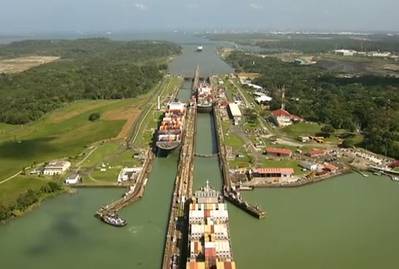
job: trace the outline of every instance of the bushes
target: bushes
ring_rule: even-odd
[[[99,119],[100,117],[100,113],[96,112],[92,113],[89,115],[89,121],[95,121]]]
[[[0,204],[0,221],[4,221],[16,215],[16,212],[25,210],[34,204],[37,203],[44,194],[49,194],[57,192],[62,190],[63,186],[59,183],[51,181],[41,187],[40,190],[36,191],[29,189],[25,192],[19,195],[16,201],[16,204],[7,206]]]

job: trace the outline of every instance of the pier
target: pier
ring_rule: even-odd
[[[135,184],[127,186],[128,188],[126,193],[121,198],[106,205],[102,207],[96,212],[96,216],[101,219],[112,214],[116,214],[123,208],[138,200],[143,197],[146,184],[148,179],[148,175],[151,170],[151,165],[154,158],[154,154],[150,148],[147,152],[145,161],[143,165],[143,169],[137,179]]]
[[[226,158],[227,155],[224,140],[224,136],[222,128],[222,120],[220,115],[219,108],[215,105],[213,109],[213,115],[215,124],[216,132],[216,139],[219,155],[219,164],[223,180],[223,194],[225,198],[233,204],[240,208],[251,215],[256,217],[260,219],[264,218],[266,214],[264,210],[257,206],[252,205],[247,202],[240,196],[238,191],[236,191],[234,186],[232,186],[230,178],[228,162]],[[211,83],[213,81],[211,77]]]
[[[192,195],[193,174],[194,166],[194,154],[196,125],[196,106],[195,102],[191,102],[187,112],[185,132],[182,141],[182,146],[180,154],[177,176],[176,177],[168,225],[163,258],[162,267],[163,269],[172,268],[179,268],[180,261],[186,258],[181,255],[185,248],[184,239],[186,226],[186,202]]]

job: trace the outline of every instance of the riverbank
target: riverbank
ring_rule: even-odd
[[[73,195],[77,191],[73,189],[66,186],[60,186],[61,189],[48,193],[43,190],[39,192],[35,192],[36,197],[29,205],[25,205],[22,208],[21,205],[1,206],[0,209],[0,224],[5,224],[15,219],[23,216],[27,214],[40,206],[44,201],[49,200],[58,196],[59,195],[68,193]],[[25,193],[22,193],[17,201],[21,199],[22,195],[25,195]],[[26,193],[32,190],[28,189]]]

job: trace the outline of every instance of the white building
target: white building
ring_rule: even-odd
[[[264,95],[263,95],[256,97],[255,100],[258,104],[262,104],[267,103],[272,101],[272,97],[271,97]]]
[[[45,166],[43,170],[43,174],[46,175],[50,176],[63,174],[65,172],[71,167],[71,163],[68,161],[52,161],[47,165]]]
[[[338,55],[347,56],[353,56],[358,53],[356,52],[358,51],[353,50],[341,49],[337,50],[334,50],[334,53]]]
[[[72,174],[65,179],[65,184],[71,185],[76,184],[80,182],[81,178],[79,174]]]
[[[118,176],[118,183],[127,182],[125,181],[131,180],[135,180],[141,172],[142,171],[142,167],[134,168],[123,168],[120,172]]]
[[[235,103],[229,103],[229,108],[230,114],[234,122],[234,125],[238,125],[238,122],[241,121],[242,115],[238,105]]]
[[[320,166],[316,163],[309,162],[305,161],[301,162],[300,162],[299,166],[301,166],[301,167],[306,169],[310,171],[317,171],[319,167]]]

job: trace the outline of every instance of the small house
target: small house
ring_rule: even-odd
[[[68,176],[65,180],[65,184],[71,185],[78,184],[81,180],[81,178],[79,174],[77,173],[73,174],[72,174]]]
[[[71,166],[71,162],[67,161],[52,161],[45,166],[43,170],[43,174],[46,175],[51,176],[56,175],[60,175],[66,172]]]

